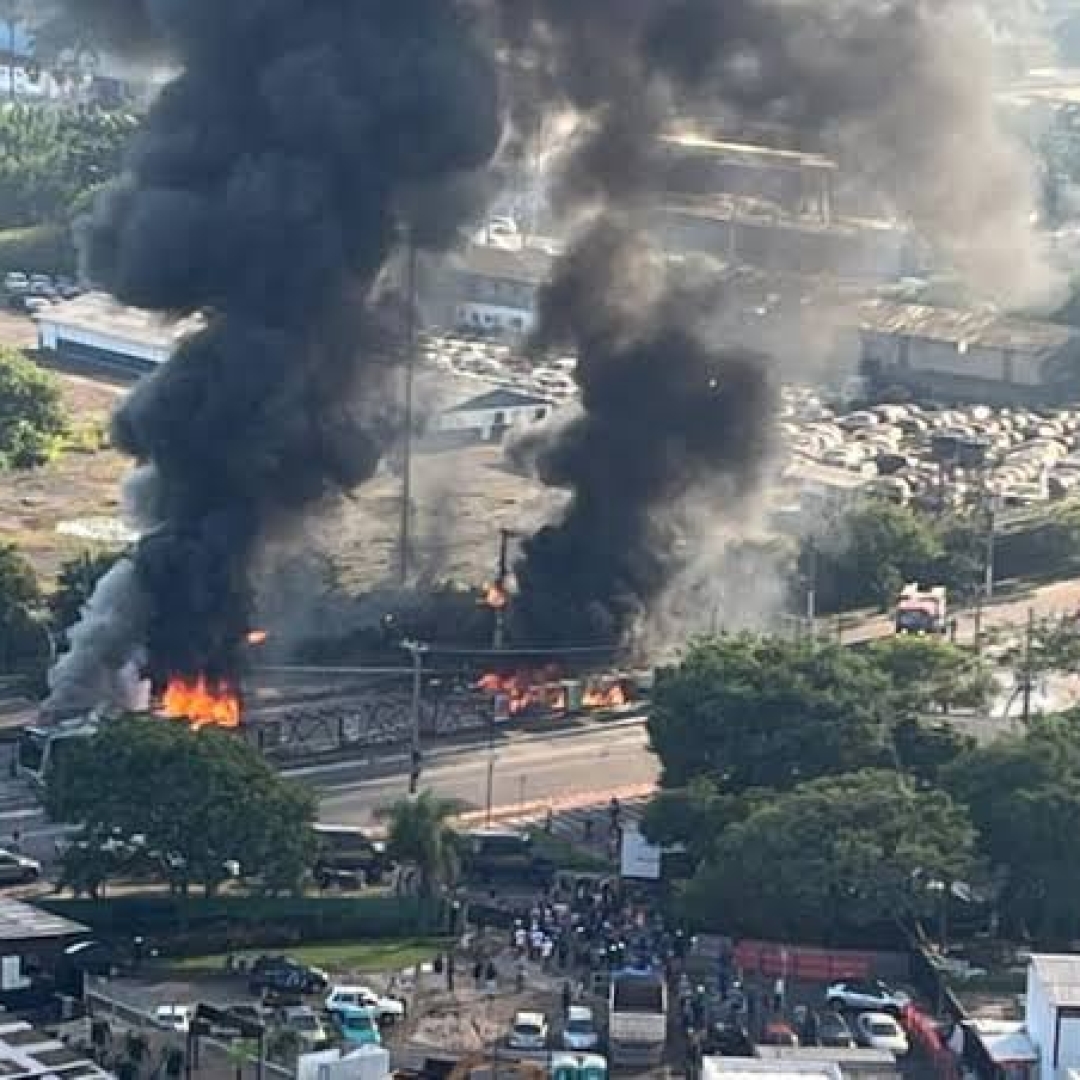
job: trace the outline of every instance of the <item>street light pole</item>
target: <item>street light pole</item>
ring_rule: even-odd
[[[502,528],[499,531],[500,535],[496,590],[498,594],[498,606],[494,613],[493,648],[496,652],[504,648],[505,641],[505,619],[507,603],[506,583],[509,573],[509,541],[517,535],[513,530]]]
[[[422,683],[422,669],[423,655],[429,646],[413,640],[402,641],[402,647],[411,654],[413,665],[413,677],[410,713],[410,757],[409,794],[413,796],[417,793],[421,769],[420,712]]]

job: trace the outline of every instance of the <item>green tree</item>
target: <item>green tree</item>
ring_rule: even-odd
[[[721,794],[715,782],[707,777],[696,777],[684,788],[676,790],[662,790],[647,804],[642,822],[642,829],[648,841],[663,846],[682,844],[693,862],[697,863],[706,857],[725,828],[736,819],[740,802],[736,797]]]
[[[935,637],[914,635],[899,635],[874,642],[867,651],[869,661],[891,681],[896,698],[910,713],[937,707],[945,711],[952,707],[985,708],[997,688],[993,673],[987,662],[972,650]]]
[[[60,568],[56,589],[49,597],[47,602],[51,625],[55,633],[61,634],[76,623],[83,607],[90,598],[97,583],[116,563],[120,554],[110,551],[89,552],[85,551],[74,558],[66,561]]]
[[[1073,899],[1080,888],[1080,866],[1072,850],[1080,825],[1080,715],[1075,713],[1037,719],[1023,736],[1005,738],[962,755],[944,774],[943,781],[955,798],[967,806],[980,835],[982,847],[1001,881],[1001,907],[1011,931],[1033,933],[1044,942],[1063,942],[1080,933],[1080,915]]]
[[[758,803],[746,819],[727,828],[687,889],[684,899],[687,914],[701,926],[738,926],[742,932],[829,940],[839,927],[863,925],[891,919],[910,921],[929,915],[938,901],[941,884],[964,879],[974,870],[974,831],[963,809],[942,792],[917,790],[893,772],[872,770],[820,779]]]
[[[815,537],[806,542],[800,561],[804,576],[813,581],[820,610],[836,610],[871,605],[886,609],[894,603],[901,587],[907,581],[925,580],[934,574],[943,554],[942,542],[928,519],[913,510],[886,502],[868,501],[856,507],[831,526],[828,537]]]
[[[67,417],[57,380],[17,350],[0,347],[0,467],[27,467],[43,463],[67,429]]]
[[[42,601],[37,579],[31,566],[13,544],[0,544],[0,671],[8,673],[25,670],[35,666],[49,652],[44,630],[37,620]]]
[[[727,795],[753,788],[787,789],[804,780],[885,762],[893,710],[888,679],[855,652],[830,643],[791,642],[782,639],[744,635],[702,640],[692,645],[679,666],[658,670],[648,726],[652,747],[663,765],[663,785],[679,789],[697,776],[711,777]]]
[[[430,791],[425,791],[412,798],[401,799],[390,808],[388,816],[388,853],[400,862],[413,865],[417,873],[417,891],[421,898],[429,899],[435,895],[439,887],[453,883],[458,873],[460,839],[450,820],[460,808],[455,802],[437,797]]]
[[[115,836],[145,836],[145,849],[177,890],[186,892],[191,884],[201,884],[209,895],[228,877],[228,863],[238,862],[243,876],[272,891],[299,888],[310,866],[317,846],[310,826],[315,814],[315,801],[309,790],[283,779],[257,751],[234,733],[211,728],[196,731],[184,724],[154,718],[128,717],[107,724],[98,734],[73,746],[63,765],[49,774],[46,803],[56,819],[84,823],[84,842],[91,848]]]

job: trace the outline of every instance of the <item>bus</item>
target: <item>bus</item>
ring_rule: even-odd
[[[74,740],[90,737],[97,733],[99,727],[97,719],[84,717],[51,725],[31,725],[21,731],[17,745],[16,770],[18,776],[27,780],[34,786],[40,788],[44,787],[49,771],[65,758],[70,747],[74,745]]]

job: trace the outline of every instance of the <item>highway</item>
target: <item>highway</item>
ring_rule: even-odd
[[[493,794],[493,806],[502,809],[538,804],[606,799],[610,793],[654,784],[658,777],[658,763],[649,750],[643,718],[637,718],[549,733],[507,733],[496,743]],[[348,762],[288,771],[312,785],[320,796],[320,819],[327,823],[369,825],[407,790],[406,762],[402,759],[390,770]],[[440,750],[427,756],[420,787],[460,802],[464,809],[481,810],[485,807],[489,756],[486,743],[475,746]]]

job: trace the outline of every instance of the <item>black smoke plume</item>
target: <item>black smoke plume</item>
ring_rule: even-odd
[[[409,229],[420,246],[451,239],[470,204],[471,176],[491,159],[501,132],[495,67],[463,4],[447,0],[147,0],[144,6],[116,2],[110,8],[147,18],[182,70],[155,102],[137,141],[126,181],[99,204],[83,238],[90,278],[126,302],[164,313],[202,312],[207,327],[185,342],[165,366],[138,386],[114,417],[116,444],[149,470],[138,512],[143,531],[128,578],[142,595],[138,626],[129,626],[132,649],[145,642],[155,676],[204,674],[226,682],[235,679],[252,605],[252,556],[276,522],[367,479],[394,433],[388,381],[394,373],[394,335],[378,297],[383,270]],[[53,704],[70,704],[95,691],[94,643],[76,635],[88,651],[69,654],[53,672]],[[110,660],[118,653],[116,633],[110,636]]]
[[[571,346],[577,351],[581,409],[534,458],[543,482],[571,493],[563,519],[528,538],[517,571],[516,632],[530,642],[591,644],[619,642],[687,561],[675,525],[679,501],[692,497],[697,486],[725,482],[732,502],[754,486],[769,448],[776,393],[766,359],[750,350],[724,347],[711,339],[708,326],[715,299],[708,283],[676,278],[641,237],[610,217],[593,226],[563,261],[541,301],[539,345]]]

